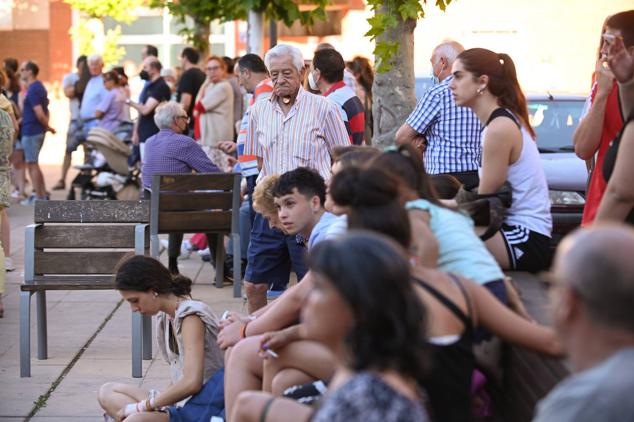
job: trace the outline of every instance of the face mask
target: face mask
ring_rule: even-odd
[[[430,78],[432,82],[433,85],[436,85],[440,83],[439,77],[434,73],[434,67],[433,64],[430,73]],[[442,73],[442,68],[441,71]]]
[[[309,72],[308,76],[308,80],[309,86],[312,90],[316,91],[320,90],[319,89],[315,80],[312,72]]]
[[[144,70],[143,70],[139,73],[139,77],[143,80],[149,80],[150,78],[150,76],[148,72]]]

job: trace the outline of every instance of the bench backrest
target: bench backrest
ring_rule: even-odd
[[[139,254],[149,254],[149,201],[37,201],[35,205],[34,224],[27,226],[25,245],[25,283],[43,283],[48,276],[60,281],[64,277],[71,281],[78,276],[96,276],[95,280],[106,281],[114,272],[116,265],[123,256],[132,252]]]
[[[152,235],[163,233],[194,233],[198,232],[213,233],[238,233],[238,226],[240,199],[240,187],[241,175],[237,173],[218,173],[204,174],[162,174],[153,176],[151,199],[151,231]]]

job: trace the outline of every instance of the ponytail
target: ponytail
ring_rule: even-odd
[[[477,78],[486,74],[489,78],[489,82],[487,88],[493,96],[497,98],[499,105],[512,111],[520,120],[525,129],[535,138],[535,133],[529,122],[526,99],[518,82],[516,70],[514,63],[510,56],[503,53],[499,54],[487,49],[479,48],[472,48],[464,51],[458,55],[457,60],[460,60],[466,70],[471,73]]]

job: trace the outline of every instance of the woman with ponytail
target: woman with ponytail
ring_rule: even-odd
[[[550,259],[550,241],[552,225],[548,187],[535,140],[535,134],[529,122],[526,100],[519,85],[513,60],[507,55],[480,48],[466,50],[459,55],[452,68],[453,78],[450,88],[457,105],[472,108],[484,127],[481,138],[483,151],[481,166],[479,170],[480,177],[479,194],[491,194],[497,192],[507,180],[512,187],[512,204],[508,210],[502,230],[486,241],[486,245],[503,269],[536,272],[547,269]]]
[[[171,383],[162,393],[155,390],[148,391],[135,386],[117,383],[106,383],[99,389],[98,400],[105,412],[105,421],[124,420],[128,422],[151,421],[208,421],[212,416],[216,416],[223,410],[223,399],[213,400],[217,387],[223,384],[223,372],[218,370],[223,367],[223,353],[217,345],[218,319],[207,305],[191,298],[191,280],[181,275],[173,275],[158,261],[149,257],[137,255],[121,262],[115,277],[116,288],[132,310],[147,315],[157,315],[157,335],[159,350],[171,368]]]

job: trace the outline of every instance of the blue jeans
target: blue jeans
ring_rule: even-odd
[[[22,135],[21,142],[21,146],[24,151],[24,159],[26,163],[38,163],[39,154],[43,144],[45,138],[46,132],[34,135]]]

